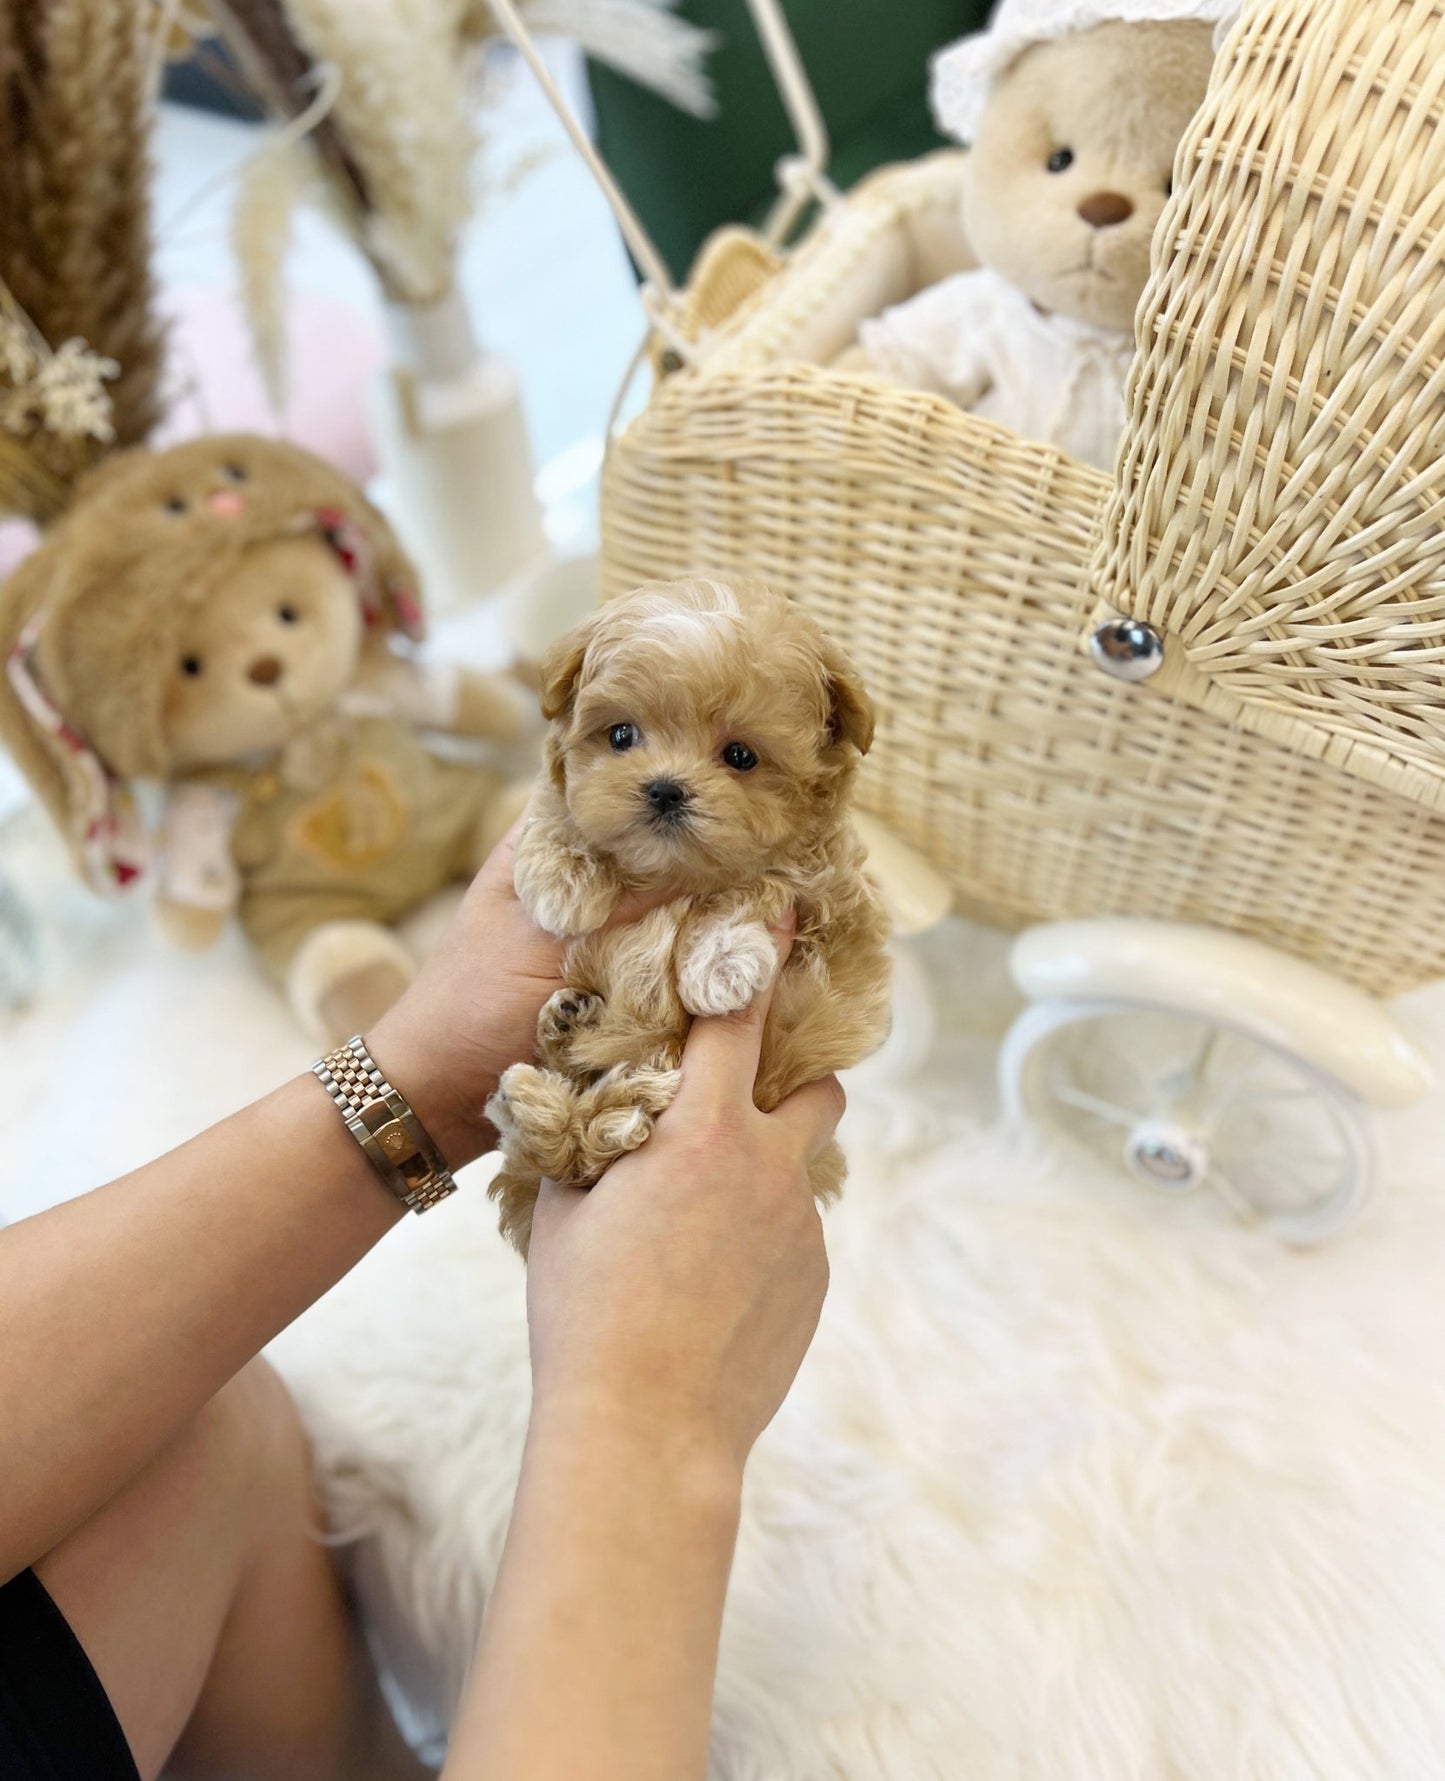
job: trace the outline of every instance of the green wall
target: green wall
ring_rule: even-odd
[[[682,0],[679,12],[716,33],[720,41],[708,63],[722,109],[708,123],[688,117],[609,70],[594,65],[590,71],[600,148],[679,279],[710,230],[727,221],[758,221],[774,197],[773,167],[794,144],[744,0]],[[927,100],[927,62],[934,49],[983,24],[989,0],[786,0],[787,13],[826,118],[833,147],[831,177],[844,188],[878,164],[913,157],[943,145],[930,117]]]

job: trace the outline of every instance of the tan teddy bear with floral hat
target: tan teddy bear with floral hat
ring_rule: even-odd
[[[536,701],[512,679],[421,665],[394,644],[421,635],[421,615],[411,568],[383,517],[346,478],[298,447],[254,437],[223,435],[156,452],[120,453],[78,486],[73,504],[0,591],[0,735],[98,889],[114,891],[150,874],[163,929],[187,948],[213,944],[233,912],[314,1036],[331,1042],[367,1026],[407,984],[414,965],[390,926],[448,881],[471,871],[526,797],[471,760],[445,757],[427,743],[426,731],[510,740],[526,733]],[[143,834],[131,782],[163,781],[167,792],[158,842]]]
[[[978,267],[955,275],[862,325],[848,369],[872,369],[901,384],[931,390],[1024,436],[1055,444],[1100,469],[1111,470],[1125,418],[1125,382],[1134,351],[1133,319],[1149,273],[1153,234],[1169,194],[1178,144],[1205,94],[1213,56],[1213,27],[1230,9],[1230,0],[1001,0],[987,29],[941,52],[933,67],[933,105],[942,128],[972,147],[965,168],[961,222]]]

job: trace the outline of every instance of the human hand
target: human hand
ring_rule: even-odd
[[[694,1022],[685,1050],[679,1092],[643,1148],[621,1159],[588,1192],[544,1183],[532,1227],[528,1281],[535,1427],[627,1427],[656,1455],[685,1449],[740,1475],[747,1453],[786,1395],[816,1328],[828,1277],[821,1222],[808,1182],[808,1164],[832,1136],[844,1104],[835,1077],[800,1089],[767,1115],[752,1100],[771,986],[739,1014]],[[781,959],[791,945],[791,932],[779,935]]]
[[[520,822],[498,845],[474,879],[452,924],[407,991],[367,1034],[367,1044],[379,1066],[405,1094],[451,1167],[458,1168],[495,1144],[495,1134],[482,1111],[507,1066],[533,1056],[540,1008],[563,983],[562,968],[567,942],[540,930],[519,901],[513,883],[513,862]],[[633,919],[663,899],[625,896],[607,926]]]

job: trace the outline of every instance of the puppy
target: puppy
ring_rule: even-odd
[[[493,1183],[503,1231],[525,1256],[540,1178],[588,1187],[621,1155],[641,1145],[675,1093],[690,1017],[740,1011],[772,980],[777,952],[768,928],[795,908],[797,935],[771,1007],[754,1098],[768,1112],[800,1085],[857,1063],[886,1037],[890,1005],[885,913],[864,874],[862,849],[847,821],[848,792],[874,731],[871,705],[848,661],[799,608],[761,588],[700,579],[648,586],[612,602],[554,646],[542,668],[542,708],[550,723],[543,774],[516,845],[515,884],[521,901],[543,929],[574,938],[566,959],[566,983],[540,1014],[536,1064],[508,1069],[487,1110],[502,1139],[505,1163]],[[636,922],[598,933],[627,888],[677,895]],[[833,1143],[813,1164],[812,1188],[824,1200],[838,1193],[846,1165]]]

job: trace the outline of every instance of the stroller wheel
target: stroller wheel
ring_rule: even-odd
[[[1432,1086],[1431,1066],[1380,1003],[1320,967],[1257,941],[1217,929],[1163,921],[1110,918],[1049,924],[1026,931],[1013,943],[1010,972],[1031,1003],[1007,1035],[999,1064],[1003,1100],[1011,1114],[1064,1130],[1156,1190],[1177,1195],[1210,1188],[1238,1216],[1263,1225],[1287,1242],[1314,1243],[1339,1228],[1367,1199],[1374,1170],[1368,1108],[1406,1106]]]
[[[1002,1096],[1009,1115],[1063,1132],[1157,1192],[1176,1196],[1211,1190],[1240,1219],[1263,1226],[1287,1243],[1310,1244],[1333,1234],[1365,1204],[1373,1181],[1373,1152],[1364,1105],[1352,1089],[1252,1034],[1182,1012],[1124,1003],[1052,1001],[1033,1005],[1017,1020],[1005,1041],[1000,1062]]]

